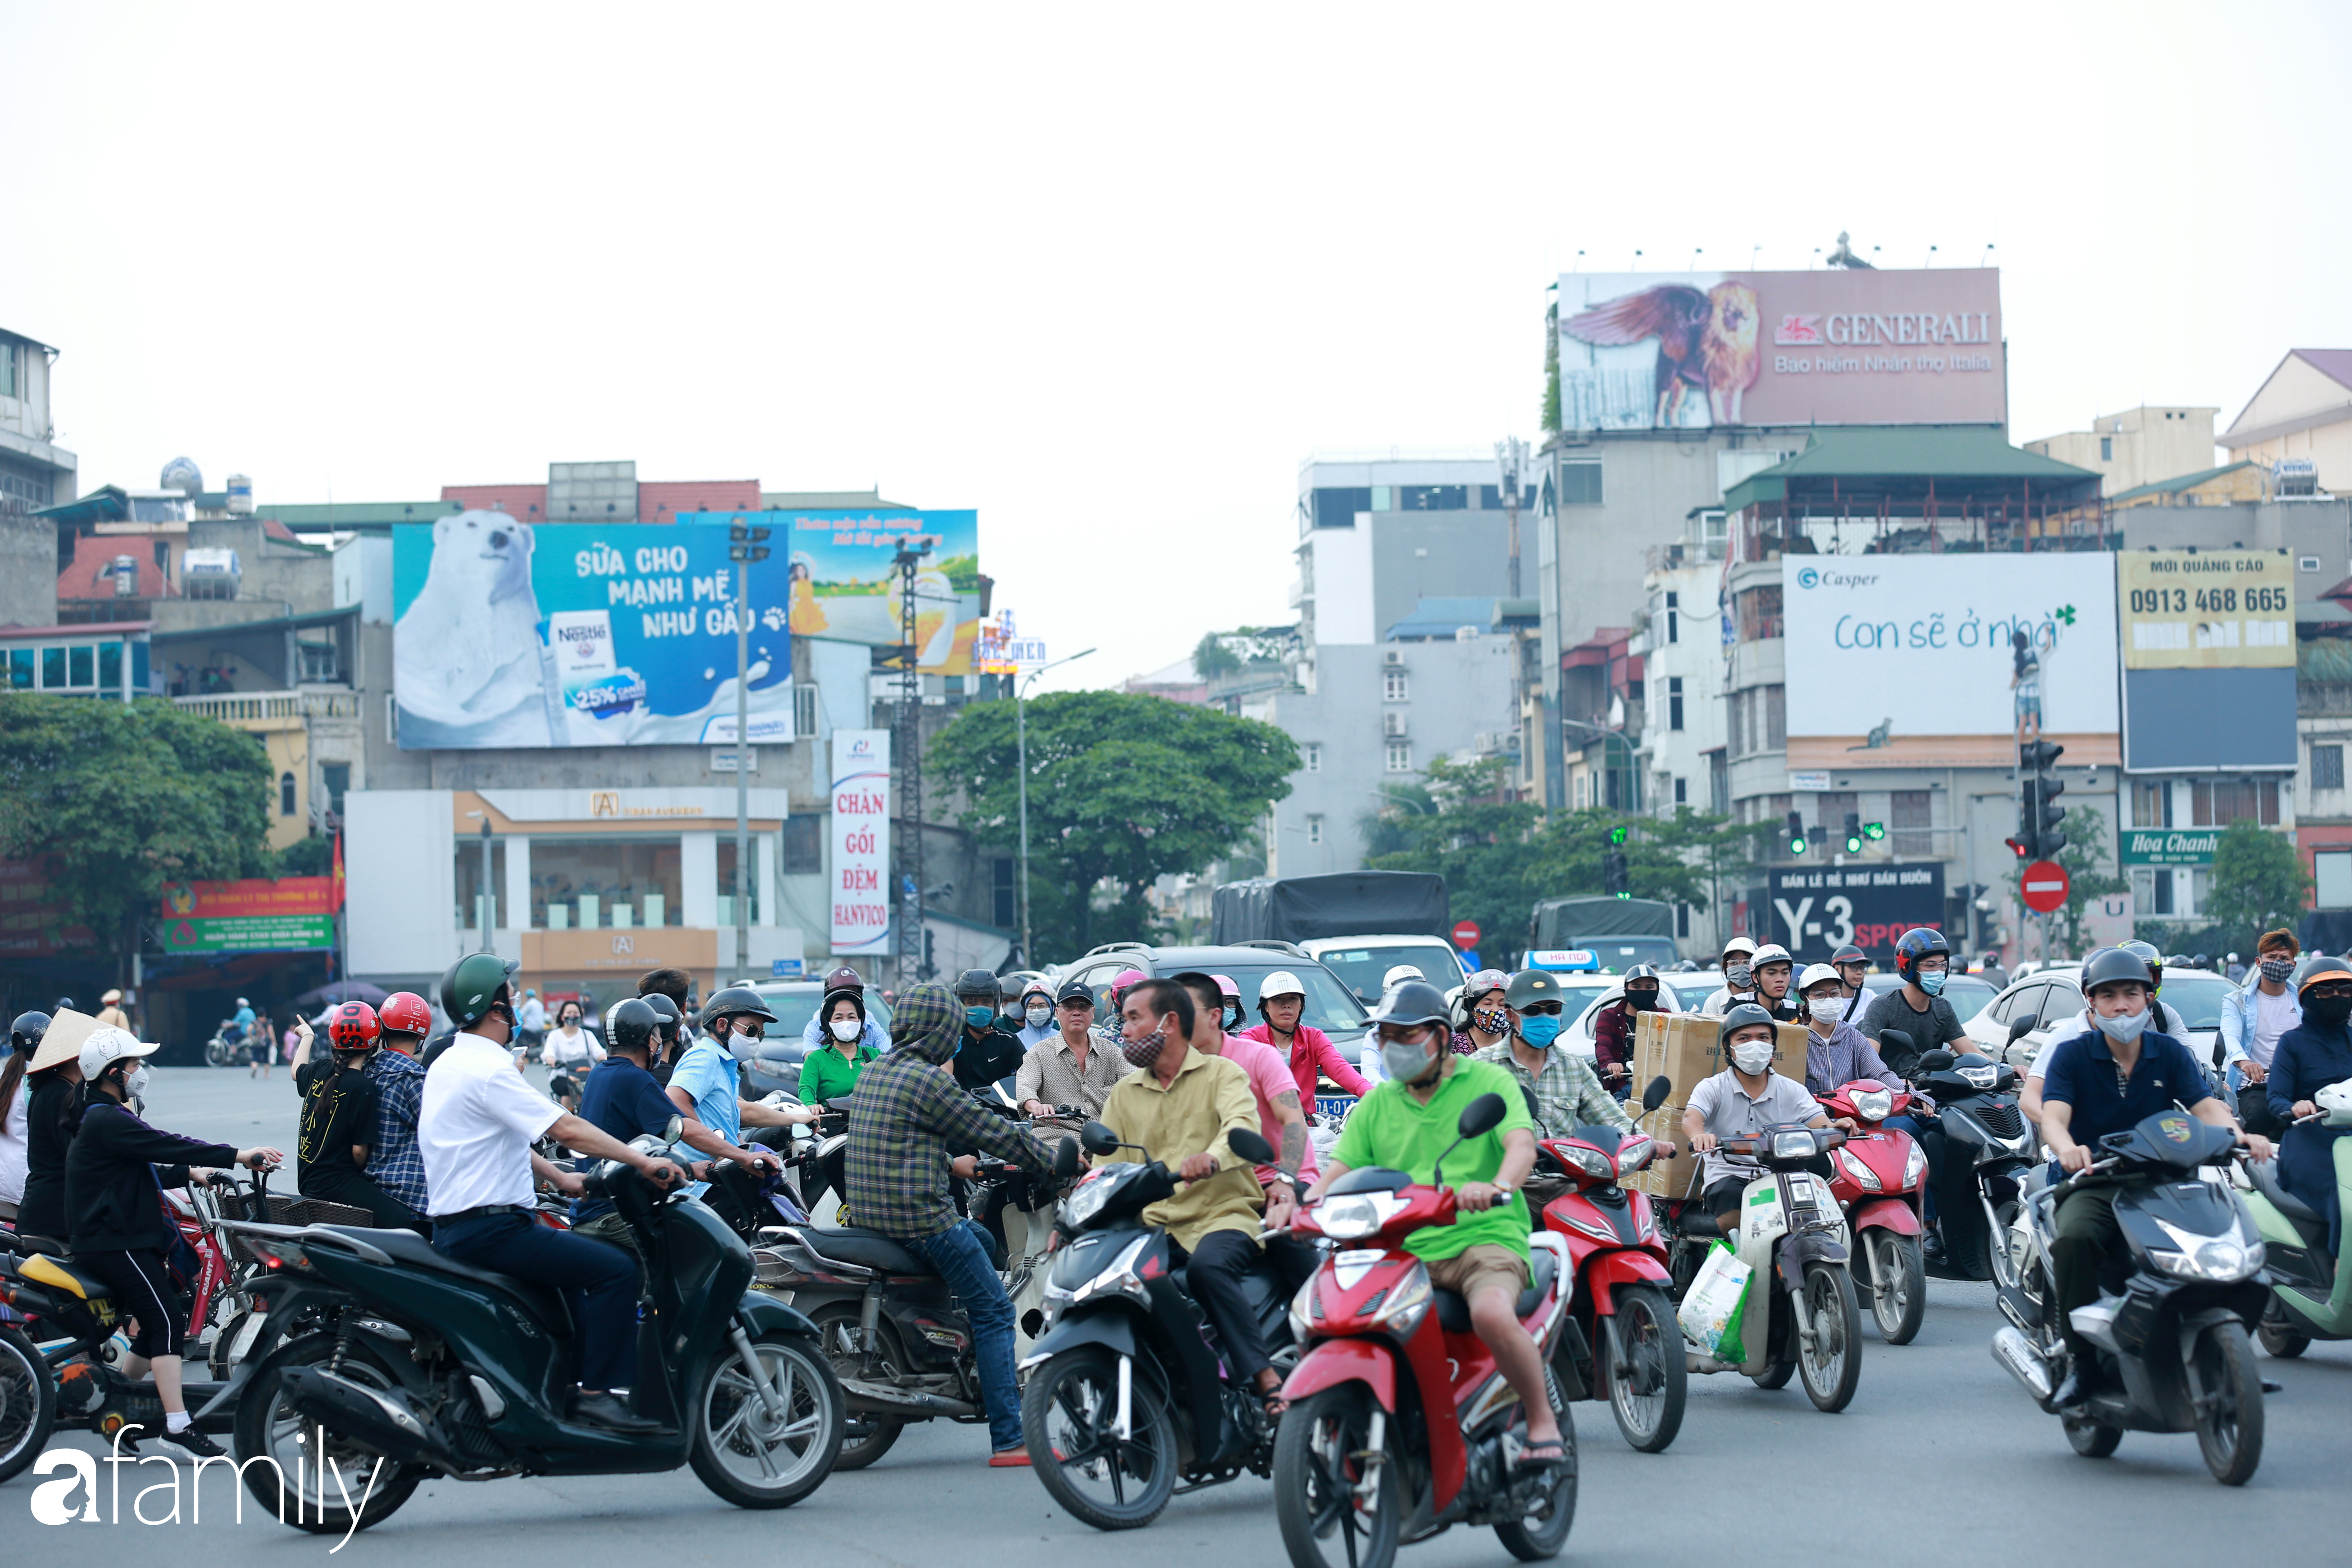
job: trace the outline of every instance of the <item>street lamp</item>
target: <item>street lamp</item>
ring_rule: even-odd
[[[1092,647],[1041,666],[1023,678],[1016,689],[1016,724],[1018,754],[1020,887],[1019,897],[1022,962],[1026,966],[1035,968],[1031,945],[1027,812],[1026,808],[1025,698],[1029,685],[1048,670],[1088,656],[1097,649]]]
[[[737,785],[736,845],[733,910],[736,936],[736,976],[739,981],[749,978],[749,894],[751,870],[748,830],[748,637],[749,626],[748,580],[751,563],[766,559],[772,552],[761,542],[772,537],[770,528],[750,526],[739,519],[730,527],[730,560],[736,564],[738,652],[737,721],[735,731],[735,768]]]
[[[466,816],[480,819],[480,855],[478,901],[478,913],[480,930],[481,952],[493,952],[490,867],[492,848],[492,827],[486,812],[470,810]]]

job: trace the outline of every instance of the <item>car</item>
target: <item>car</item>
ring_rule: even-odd
[[[2011,983],[1963,1026],[1986,1055],[2027,1072],[2049,1044],[2054,1029],[2082,1014],[2086,1004],[2079,986],[2080,966],[2052,964]],[[2166,968],[2160,999],[2179,1015],[2186,1032],[2183,1042],[2200,1063],[2210,1062],[2218,1042],[2222,1002],[2236,987],[2223,976],[2201,970]],[[2033,1026],[2012,1040],[2011,1032],[2028,1019]]]
[[[1451,944],[1440,938],[1423,935],[1387,934],[1308,940],[1295,945],[1333,973],[1366,1004],[1376,1002],[1382,994],[1384,975],[1393,966],[1405,963],[1420,970],[1423,977],[1443,990],[1454,990],[1465,977],[1462,963]],[[1254,1005],[1254,995],[1244,999]]]
[[[730,1046],[740,1065],[740,1090],[744,1098],[756,1100],[779,1089],[797,1097],[802,1063],[807,1053],[803,1032],[819,1006],[824,987],[820,980],[756,982],[752,987],[778,1018],[757,1042],[732,1040]],[[867,1016],[887,1032],[892,1011],[877,987],[869,984],[863,989]]]
[[[1565,999],[1572,1007],[1583,997],[1581,1007],[1563,1035],[1558,1048],[1566,1048],[1591,1060],[1596,1057],[1595,1026],[1601,1010],[1621,1001],[1623,995],[1622,981],[1613,976],[1591,976],[1604,983],[1597,986],[1570,984],[1580,976],[1560,976]],[[1685,1003],[1672,984],[1662,978],[1658,986],[1661,1010],[1669,1013],[1687,1012],[1696,1002]],[[1705,993],[1698,993],[1696,1000],[1703,1001]]]
[[[1081,982],[1097,995],[1097,1026],[1108,1021],[1108,989],[1118,974],[1131,968],[1158,978],[1192,971],[1224,975],[1234,981],[1251,1022],[1256,1022],[1258,985],[1269,974],[1282,970],[1296,975],[1305,989],[1306,1002],[1301,1022],[1323,1032],[1349,1061],[1357,1059],[1370,1026],[1369,1014],[1355,992],[1328,967],[1291,943],[1275,942],[1255,942],[1226,946],[1153,946],[1138,943],[1114,943],[1097,948],[1065,966],[1065,979]]]

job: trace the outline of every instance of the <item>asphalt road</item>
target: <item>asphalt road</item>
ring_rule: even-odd
[[[1869,1343],[1858,1397],[1842,1415],[1816,1413],[1796,1385],[1770,1394],[1727,1374],[1691,1379],[1691,1409],[1676,1444],[1663,1456],[1638,1456],[1624,1447],[1602,1405],[1575,1407],[1582,1470],[1580,1511],[1562,1562],[1617,1565],[1659,1555],[1735,1561],[1748,1568],[1885,1553],[1907,1564],[1958,1564],[2012,1558],[2176,1564],[2256,1558],[2313,1563],[2346,1561],[2339,1510],[2352,1445],[2352,1344],[2315,1345],[2299,1361],[2261,1363],[2285,1391],[2268,1399],[2263,1468],[2245,1489],[2221,1489],[2206,1475],[2193,1437],[2127,1435],[2113,1459],[2082,1460],[1985,1351],[1995,1323],[1989,1287],[1934,1282],[1922,1335],[1905,1348]],[[685,1470],[661,1476],[435,1484],[339,1554],[338,1562],[434,1568],[462,1552],[467,1562],[740,1563],[770,1554],[912,1568],[1022,1568],[1144,1550],[1204,1562],[1283,1563],[1268,1485],[1253,1478],[1177,1500],[1140,1540],[1110,1540],[1063,1515],[1028,1472],[987,1470],[978,1427],[916,1427],[873,1469],[833,1477],[810,1500],[782,1514],[745,1513],[720,1503]],[[150,1552],[174,1568],[322,1560],[333,1543],[251,1515],[234,1524],[222,1477],[209,1476],[202,1523],[149,1529],[129,1521],[136,1487],[156,1479],[125,1471],[121,1521],[58,1534],[30,1521],[28,1474],[0,1488],[0,1552],[66,1545],[114,1561]],[[158,1125],[245,1142],[291,1138],[291,1087],[249,1082],[241,1069],[159,1071],[149,1105]],[[1409,1568],[1509,1568],[1492,1531],[1455,1530],[1401,1554]]]

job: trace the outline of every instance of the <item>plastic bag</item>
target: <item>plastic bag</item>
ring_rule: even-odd
[[[1727,1240],[1719,1239],[1707,1254],[1678,1309],[1678,1321],[1686,1339],[1711,1358],[1725,1359],[1718,1353],[1724,1345],[1738,1343],[1742,1309],[1752,1268],[1740,1260]]]

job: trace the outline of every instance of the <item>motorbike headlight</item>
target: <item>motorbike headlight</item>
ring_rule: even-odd
[[[1615,1174],[1612,1164],[1607,1156],[1591,1149],[1571,1145],[1557,1148],[1554,1152],[1573,1164],[1586,1174],[1599,1180],[1608,1180]]]
[[[1319,1207],[1316,1218],[1325,1235],[1338,1240],[1354,1240],[1370,1237],[1380,1229],[1383,1217],[1381,1207],[1368,1193],[1327,1199]]]
[[[1115,1184],[1104,1178],[1099,1177],[1082,1184],[1063,1202],[1063,1215],[1066,1222],[1072,1229],[1082,1228],[1100,1212],[1108,1201]]]
[[[1289,1323],[1296,1342],[1303,1348],[1310,1342],[1314,1332],[1311,1315],[1320,1306],[1316,1298],[1317,1277],[1311,1276],[1292,1297],[1288,1310]]]
[[[1864,1191],[1874,1193],[1883,1191],[1882,1183],[1866,1163],[1842,1146],[1835,1152],[1839,1166]]]
[[[1370,1316],[1370,1322],[1402,1340],[1410,1338],[1417,1329],[1433,1300],[1431,1283],[1425,1267],[1416,1264],[1405,1278],[1392,1289],[1378,1310]]]
[[[1921,1183],[1927,1166],[1927,1159],[1922,1146],[1914,1141],[1906,1160],[1904,1187],[1906,1191],[1916,1188]]]
[[[1807,1159],[1817,1152],[1818,1145],[1813,1132],[1810,1131],[1790,1131],[1774,1133],[1772,1143],[1773,1157],[1777,1159]]]
[[[1891,1112],[1893,1099],[1891,1092],[1882,1089],[1877,1091],[1858,1092],[1853,1096],[1853,1102],[1858,1114],[1864,1119],[1873,1121],[1881,1121]]]
[[[2262,1242],[2242,1243],[2236,1237],[2208,1237],[2187,1231],[2159,1219],[2156,1222],[2179,1250],[2150,1248],[2148,1258],[2158,1268],[2178,1278],[2234,1283],[2263,1267],[2267,1252]]]

